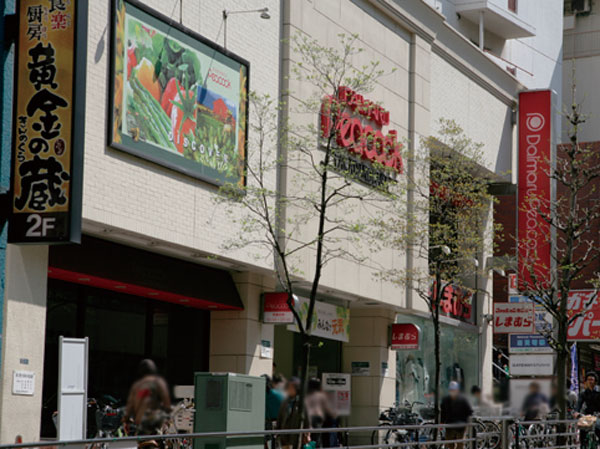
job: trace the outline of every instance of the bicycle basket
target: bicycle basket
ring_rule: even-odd
[[[592,415],[585,415],[581,417],[580,417],[577,422],[577,426],[580,428],[591,428],[595,426],[597,419],[598,418]]]
[[[424,420],[434,420],[435,418],[435,411],[433,407],[423,407],[419,409],[419,412],[421,416]]]

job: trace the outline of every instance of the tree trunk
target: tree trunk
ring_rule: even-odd
[[[441,366],[440,343],[440,335],[439,312],[439,307],[436,307],[434,313],[433,321],[434,335],[434,352],[435,364],[434,387],[434,407],[435,423],[440,424],[440,382]]]

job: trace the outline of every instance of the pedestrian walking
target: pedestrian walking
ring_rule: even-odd
[[[287,397],[282,404],[277,419],[277,428],[282,430],[285,429],[307,429],[311,426],[308,421],[306,412],[302,417],[300,413],[300,395],[301,383],[300,379],[296,377],[292,377],[286,384],[286,391]],[[301,435],[297,434],[285,434],[280,436],[280,446],[284,449],[296,449],[299,445]],[[309,441],[310,437],[309,433],[302,434],[302,444]]]
[[[595,389],[598,382],[598,378],[596,373],[591,371],[586,374],[585,381],[585,389],[580,394],[575,409],[574,417],[578,418],[583,415],[592,415],[600,412],[600,393]],[[588,430],[581,428],[581,441],[586,441],[587,434]],[[597,437],[600,438],[600,430],[596,425],[595,432]]]
[[[331,426],[334,422],[334,413],[329,398],[326,393],[322,391],[320,379],[313,378],[309,380],[307,395],[305,401],[306,409],[309,421],[312,429],[318,429]],[[337,439],[329,433],[313,433],[311,438],[315,443],[316,447],[330,447],[334,446]]]
[[[529,385],[529,391],[523,402],[522,409],[522,414],[525,421],[529,421],[541,419],[549,412],[549,399],[541,392],[539,383],[535,382],[531,382]]]
[[[163,377],[158,374],[158,370],[154,362],[149,359],[145,359],[140,364],[138,368],[138,379],[131,387],[127,402],[124,418],[123,418],[125,430],[128,435],[154,435],[160,432],[163,425],[169,416],[171,409],[171,401],[167,383]],[[149,447],[157,442],[148,441],[139,445]]]
[[[447,396],[443,398],[441,405],[441,420],[442,424],[454,425],[465,424],[465,426],[454,426],[446,428],[445,436],[445,440],[463,440],[465,435],[466,425],[469,421],[473,413],[471,406],[468,401],[460,392],[460,386],[456,381],[451,381],[448,388],[449,392]],[[446,444],[446,449],[464,449],[464,442],[450,443]]]

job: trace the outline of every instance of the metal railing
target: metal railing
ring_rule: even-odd
[[[248,444],[273,449],[282,447],[277,441],[284,435],[311,435],[335,433],[341,436],[339,446],[348,449],[386,449],[390,448],[451,449],[457,444],[468,449],[573,449],[579,447],[579,431],[576,420],[548,420],[522,421],[507,417],[496,417],[482,418],[478,417],[465,424],[441,425],[426,423],[415,425],[387,425],[308,429],[213,432],[161,435],[113,437],[66,441],[43,441],[28,443],[2,444],[0,449],[37,448],[57,448],[118,449],[137,448],[139,444],[145,443],[147,448],[185,449],[203,446],[194,444],[194,440],[209,440],[212,445],[216,440],[221,442],[218,447],[223,448]],[[445,439],[449,429],[463,429],[462,438]],[[147,445],[148,441],[155,441],[156,445]]]

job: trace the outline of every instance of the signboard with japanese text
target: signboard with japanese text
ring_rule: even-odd
[[[339,341],[348,342],[350,330],[350,318],[349,309],[344,307],[318,301],[316,301],[313,313],[312,328],[310,332],[312,336],[326,338]],[[309,300],[300,296],[298,300],[297,310],[303,323],[305,323],[308,315]],[[299,331],[295,323],[287,327],[293,331]]]
[[[511,295],[518,295],[518,286],[517,282],[518,282],[516,273],[509,273],[508,276],[508,294]]]
[[[390,348],[393,350],[416,350],[420,349],[421,333],[419,326],[411,323],[395,323],[391,325],[390,340]]]
[[[570,291],[567,305],[568,313],[570,317],[578,313],[582,313],[582,315],[576,318],[570,325],[568,329],[567,337],[569,341],[590,341],[600,339],[600,302],[598,298],[598,291],[589,289],[591,290],[576,290]]]
[[[351,411],[351,374],[331,373],[322,373],[322,388],[324,392],[328,394],[334,411],[336,412],[336,416],[349,416]]]
[[[474,301],[474,295],[469,291],[457,285],[448,284],[444,289],[440,303],[440,309],[441,315],[447,316],[470,324],[476,324],[476,301]]]
[[[18,11],[19,28],[17,43],[16,82],[14,108],[14,134],[12,180],[12,207],[8,235],[10,243],[56,243],[79,242],[81,233],[81,200],[85,89],[87,2],[74,0],[20,0]]]
[[[141,2],[133,0],[114,0],[112,48],[111,113],[109,135],[109,146],[213,184],[245,184],[244,172],[246,155],[249,63],[173,20],[150,9]]]
[[[530,270],[532,268],[539,281],[546,282],[550,279],[549,273],[551,261],[551,234],[549,225],[542,216],[549,214],[552,195],[550,172],[553,154],[552,129],[553,118],[552,101],[552,91],[548,90],[523,91],[519,95],[519,121],[518,182],[518,279],[521,289],[526,290],[532,282]]]
[[[513,354],[518,353],[552,353],[553,351],[545,337],[537,334],[511,334],[509,337],[509,353]]]
[[[535,302],[529,297],[521,295],[516,295],[512,296],[509,296],[509,302],[514,303],[530,303],[534,304],[535,310],[535,326],[536,332],[540,333],[546,331],[550,331],[553,323],[551,314],[547,311],[544,308],[541,304]]]
[[[553,374],[554,362],[554,355],[550,354],[514,354],[510,356],[509,365],[510,374],[513,376],[548,376]]]
[[[535,328],[534,324],[535,320],[534,303],[494,303],[494,332],[498,334],[527,333],[535,333]]]
[[[35,391],[35,373],[31,371],[15,370],[13,374],[12,395],[20,395],[33,396]]]
[[[263,294],[263,323],[272,324],[290,324],[294,323],[294,316],[288,304],[288,292],[270,292]]]

